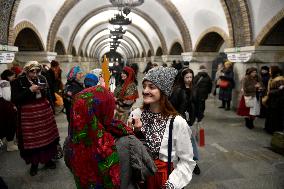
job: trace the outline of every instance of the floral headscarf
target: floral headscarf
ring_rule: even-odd
[[[123,68],[123,72],[126,73],[127,77],[122,86],[122,88],[119,95],[120,98],[126,100],[135,100],[139,97],[137,89],[134,90],[134,89],[129,93],[131,94],[126,94],[126,92],[128,88],[130,85],[130,84],[134,83],[135,79],[135,73],[133,69],[130,67],[126,66]]]
[[[115,104],[114,98],[111,92],[102,86],[94,86],[86,89],[76,95],[73,102],[71,113],[71,120],[69,132],[69,141],[68,148],[70,149],[66,158],[71,170],[74,175],[76,183],[78,188],[106,188],[108,189],[119,188],[120,182],[120,176],[119,159],[115,144],[115,137],[118,137],[133,134],[131,129],[124,124],[123,122],[113,119]]]
[[[23,68],[26,73],[27,73],[31,70],[35,69],[40,70],[42,69],[41,65],[36,61],[28,61],[24,66],[24,68]]]
[[[71,68],[67,75],[67,80],[71,80],[76,78],[76,76],[78,73],[82,73],[82,71],[80,67],[79,66],[75,66]]]

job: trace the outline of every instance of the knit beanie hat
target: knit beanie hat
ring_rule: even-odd
[[[166,96],[170,96],[172,92],[172,88],[175,80],[176,75],[177,77],[178,72],[175,68],[171,67],[155,67],[151,69],[150,69],[143,79],[142,82],[143,82],[146,80],[151,82],[163,92]]]

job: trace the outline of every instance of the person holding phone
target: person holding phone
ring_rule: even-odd
[[[168,99],[172,92],[172,87],[176,76],[178,72],[176,69],[167,67],[155,67],[148,71],[142,81],[143,89],[142,93],[143,97],[143,103],[142,107],[136,109],[131,112],[128,122],[133,128],[134,132],[140,135],[140,138],[144,135],[145,144],[151,154],[158,169],[158,170],[154,176],[148,177],[145,187],[148,189],[157,189],[161,188],[172,189],[180,189],[188,185],[191,179],[194,168],[196,164],[193,158],[193,151],[190,138],[191,136],[191,130],[185,119],[181,117],[171,104]],[[173,171],[169,170],[170,165],[173,165]],[[168,139],[172,136],[172,140]],[[171,151],[168,147],[172,147]]]
[[[48,87],[47,82],[44,76],[40,75],[41,67],[37,61],[28,61],[24,67],[24,73],[11,83],[12,89],[12,101],[17,107],[19,114],[19,128],[17,129],[18,145],[20,152],[20,156],[24,159],[27,164],[31,164],[30,175],[33,176],[37,174],[39,163],[45,164],[45,167],[51,169],[55,169],[56,165],[51,159],[57,154],[57,146],[59,139],[59,134],[52,109],[51,103],[48,99]]]

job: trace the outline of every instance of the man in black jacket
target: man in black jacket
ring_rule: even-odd
[[[194,93],[193,98],[195,106],[195,110],[197,121],[197,122],[201,122],[204,116],[205,106],[205,102],[211,92],[212,88],[212,81],[205,66],[203,65],[201,65],[199,69],[198,74],[194,77],[193,84],[193,90],[196,90],[192,93]]]

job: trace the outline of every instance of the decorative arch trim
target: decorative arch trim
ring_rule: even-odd
[[[192,51],[192,43],[190,33],[188,28],[183,18],[180,13],[176,7],[171,1],[161,0],[157,0],[167,11],[172,18],[176,24],[180,32],[183,41],[184,42],[180,43],[185,52],[189,52]],[[165,51],[169,53],[171,52]],[[166,53],[164,52],[163,52],[164,54]]]
[[[84,39],[86,39],[88,35],[92,32],[92,30],[101,25],[104,24],[108,23],[106,20],[105,22],[101,22],[97,24],[87,31],[87,32],[83,37],[79,47],[79,50],[81,50],[84,42]],[[129,30],[126,31],[130,33],[138,40],[142,47],[142,49],[145,53],[145,47],[144,47],[142,42],[141,41],[137,36],[137,35],[132,32]],[[147,37],[147,36],[142,33],[142,34],[145,38],[149,44],[150,48],[152,45],[150,41]],[[143,30],[137,26],[132,24],[133,28],[134,27],[141,32]],[[92,38],[99,33],[104,30],[105,30],[107,29],[103,29],[99,31],[94,34]],[[91,40],[87,43],[86,47],[87,49]],[[136,46],[138,50],[139,51],[138,47]],[[133,43],[135,44],[134,41]],[[87,50],[86,48],[85,50]]]
[[[14,27],[14,23],[17,11],[18,11],[18,7],[21,1],[22,0],[15,0],[14,3],[11,15],[10,16],[9,27],[8,40],[8,44],[12,46],[14,43],[17,35],[15,35]]]
[[[58,37],[56,37],[55,44],[54,45],[53,52],[55,52],[56,43],[59,41],[62,43],[64,50],[64,54],[67,54],[65,45],[62,38]]]
[[[220,35],[223,39],[227,47],[232,47],[229,45],[233,45],[229,43],[231,43],[231,41],[229,37],[226,33],[226,32],[221,29],[222,28],[216,27],[212,27],[208,29],[203,32],[202,33],[198,39],[196,44],[194,48],[194,51],[197,51],[197,49],[199,46],[201,42],[204,38],[205,36],[206,38],[207,34],[214,32]]]
[[[32,30],[37,36],[40,41],[42,47],[44,51],[46,50],[41,36],[40,33],[32,23],[28,21],[23,21],[19,23],[15,26],[14,31],[14,36],[15,36],[12,42],[12,44],[14,44],[16,39],[18,35],[23,29],[28,28]]]
[[[110,5],[104,5],[106,6],[102,6],[95,9],[91,12],[86,15],[79,23],[75,28],[70,38],[68,46],[68,51],[70,51],[76,36],[80,28],[92,17],[104,11],[109,10],[116,9]],[[157,34],[160,40],[163,50],[165,50],[167,53],[167,49],[165,39],[157,24],[156,24],[154,20],[153,20],[146,14],[137,9],[133,9],[132,12],[133,12],[140,16],[148,22],[153,28]],[[153,52],[151,53],[154,53],[154,49]]]
[[[260,46],[260,45],[265,38],[277,23],[284,18],[284,8],[278,12],[263,28],[256,38],[255,41],[254,46]]]

